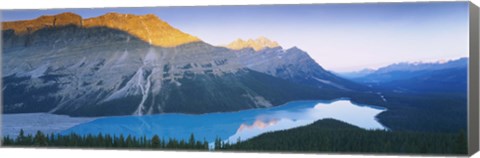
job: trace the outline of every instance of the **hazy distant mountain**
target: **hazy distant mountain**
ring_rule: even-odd
[[[468,58],[464,57],[465,58],[461,58],[453,60],[447,60],[449,61],[442,60],[434,62],[405,62],[394,64],[384,67],[378,69],[377,72],[381,72],[402,71],[410,71],[431,70],[438,70],[452,68],[466,67],[468,63]]]
[[[222,47],[215,47],[176,29],[152,15],[139,16],[127,14],[110,13],[96,18],[84,19],[71,13],[52,16],[43,16],[34,20],[2,23],[3,27],[2,68],[4,102],[3,113],[47,112],[77,116],[138,115],[173,112],[188,113],[201,113],[227,111],[274,106],[295,100],[308,99],[331,99],[348,96],[351,92],[365,87],[341,78],[325,70],[298,47],[285,50],[280,47],[264,48],[259,51],[249,48],[235,50]]]
[[[346,72],[340,72],[342,73],[337,72],[336,74],[337,74],[342,77],[349,78],[358,78],[363,77],[370,74],[375,72],[377,70],[367,68],[366,69],[358,70],[360,71]]]
[[[227,49],[228,48],[235,50],[238,50],[246,48],[252,48],[256,51],[259,51],[266,48],[271,48],[280,47],[280,45],[278,43],[267,38],[262,36],[256,39],[250,39],[246,40],[246,41],[242,39],[238,39],[234,41],[227,45]]]
[[[396,90],[399,91],[434,91],[441,92],[445,91],[458,92],[466,92],[467,86],[468,58],[462,58],[454,60],[434,62],[432,63],[403,63],[393,64],[365,74],[361,76],[354,77],[346,75],[342,75],[355,81],[373,86]]]

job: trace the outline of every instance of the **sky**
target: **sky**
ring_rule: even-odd
[[[285,49],[295,46],[305,51],[318,63],[326,69],[338,72],[356,71],[367,68],[376,68],[399,62],[413,62],[455,59],[468,56],[468,2],[424,2],[420,3],[385,3],[329,4],[301,5],[271,5],[172,7],[124,8],[67,9],[35,10],[2,10],[2,21],[10,21],[32,19],[42,15],[51,15],[66,12],[72,12],[80,15],[84,18],[96,17],[109,12],[136,14],[154,14],[171,25],[185,32],[198,37],[204,41],[213,45],[225,45],[239,38],[246,39],[264,36],[279,43]]]

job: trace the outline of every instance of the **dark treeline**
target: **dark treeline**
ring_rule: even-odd
[[[372,99],[372,96],[359,93],[351,96],[353,102],[359,104],[374,105],[387,108],[388,110],[379,114],[377,117],[379,122],[393,131],[402,131],[423,132],[434,133],[438,132],[445,133],[458,133],[458,130],[467,129],[467,97],[466,93],[445,93],[439,92],[435,93],[431,92],[420,93],[410,92],[401,93],[386,91],[381,91],[381,94],[389,101],[385,102],[380,99]]]
[[[272,151],[295,152],[340,152],[379,153],[432,154],[467,154],[467,139],[465,131],[457,134],[449,133],[433,133],[377,130],[367,130],[339,121],[332,119],[323,119],[309,125],[301,127],[280,131],[266,133],[245,141],[230,142],[225,142],[220,138],[214,139],[214,150],[244,151]],[[137,138],[129,135],[125,137],[124,135],[112,136],[108,134],[88,135],[79,135],[74,133],[67,135],[52,134],[46,135],[39,131],[34,135],[25,135],[22,129],[16,138],[9,138],[8,136],[3,138],[3,145],[10,146],[63,147],[102,148],[159,149],[164,149],[209,150],[209,146],[207,140],[197,141],[192,133],[188,140],[166,139],[162,139],[157,135],[150,138],[144,137]]]
[[[138,138],[130,135],[126,136],[122,135],[117,136],[108,134],[89,135],[80,135],[72,133],[68,135],[53,134],[47,135],[39,131],[34,135],[25,135],[22,129],[16,138],[4,137],[2,142],[4,146],[26,146],[49,147],[67,147],[98,148],[136,148],[149,149],[147,148],[156,149],[177,149],[200,150],[208,150],[208,142],[204,140],[202,141],[197,141],[194,136],[194,134],[191,134],[189,140],[165,139],[161,139],[157,134],[150,138],[144,137]]]
[[[325,119],[316,122],[310,125],[287,130],[266,133],[245,141],[233,144],[220,144],[220,150],[255,151],[272,151],[305,152],[345,152],[350,153],[354,152],[363,153],[402,153],[425,154],[450,154],[454,155],[461,154],[467,154],[467,140],[465,131],[457,134],[451,133],[433,133],[377,130],[365,130],[355,126],[331,119]]]

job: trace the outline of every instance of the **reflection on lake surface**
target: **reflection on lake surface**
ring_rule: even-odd
[[[367,129],[386,129],[374,117],[386,109],[355,105],[347,100],[339,100],[332,102],[310,101],[298,101],[275,107],[263,109],[254,109],[235,112],[217,113],[211,113],[198,115],[182,114],[163,114],[143,116],[125,116],[100,118],[89,122],[77,125],[62,132],[64,135],[73,132],[80,134],[91,134],[106,133],[118,135],[145,136],[150,137],[157,134],[162,138],[188,139],[192,132],[197,140],[206,140],[212,143],[217,136],[232,143],[241,140],[245,140],[266,132],[281,130],[307,125],[324,118],[331,118],[343,121],[353,125]]]

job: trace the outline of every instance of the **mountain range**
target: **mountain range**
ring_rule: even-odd
[[[369,87],[341,78],[324,69],[318,64],[304,51],[296,47],[285,49],[274,42],[264,37],[254,40],[238,40],[226,47],[212,46],[196,37],[183,32],[171,26],[154,15],[139,15],[110,13],[97,17],[85,19],[73,13],[64,13],[50,16],[42,16],[37,19],[2,23],[2,56],[4,113],[46,112],[76,116],[140,115],[162,113],[187,113],[198,114],[202,113],[231,111],[280,105],[290,101],[316,99],[334,99],[344,97],[352,97]],[[380,99],[376,94],[374,99]]]
[[[409,91],[422,92],[426,91],[431,92],[466,92],[467,88],[468,57],[455,59],[455,60],[432,62],[418,62],[412,63],[406,62],[398,63],[382,67],[376,70],[367,69],[350,73],[341,74],[339,75],[350,79],[359,83],[366,84],[372,87],[379,87],[383,89],[388,89],[398,91]]]

